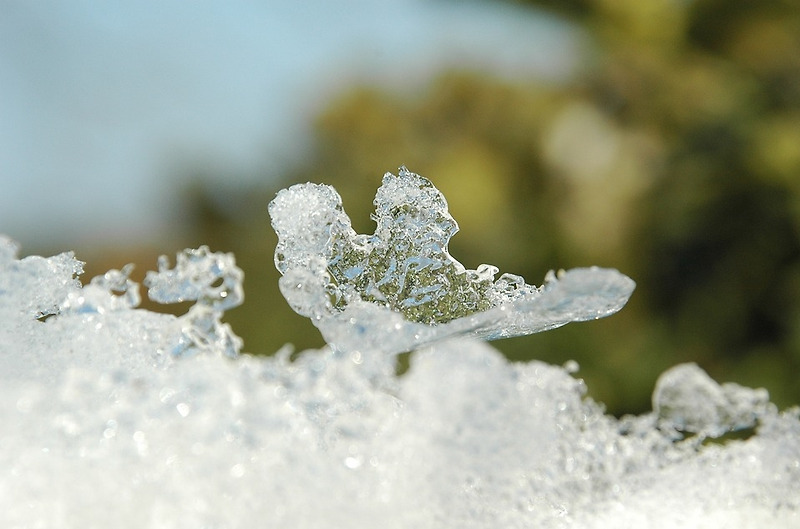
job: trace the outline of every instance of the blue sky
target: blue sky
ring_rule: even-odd
[[[242,0],[224,2],[154,1],[9,1],[0,3],[0,231],[26,245],[50,244],[65,249],[88,242],[132,244],[155,239],[165,228],[181,168],[199,166],[229,185],[237,185],[250,174],[269,179],[301,157],[307,145],[310,118],[335,94],[360,81],[407,90],[421,87],[444,67],[464,67],[508,77],[521,76],[560,77],[568,72],[576,55],[574,33],[559,21],[501,2],[425,0],[372,0],[287,2]]]

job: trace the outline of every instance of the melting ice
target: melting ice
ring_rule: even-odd
[[[543,287],[528,285],[521,276],[505,273],[495,280],[498,268],[484,263],[475,270],[468,270],[448,253],[448,242],[459,227],[448,211],[445,197],[427,179],[401,168],[397,176],[387,172],[374,200],[376,229],[374,236],[355,234],[338,194],[330,185],[299,184],[279,192],[269,207],[273,226],[279,238],[274,261],[281,274],[280,289],[294,310],[311,318],[328,342],[343,350],[366,349],[400,353],[450,336],[463,335],[491,339],[527,334],[555,328],[570,322],[600,318],[617,312],[627,301],[635,286],[633,281],[619,272],[595,267],[548,274]]]
[[[0,238],[0,527],[142,527],[553,528],[661,527],[800,528],[800,412],[776,410],[765,390],[715,382],[695,364],[679,365],[661,375],[654,388],[652,413],[619,419],[604,414],[601,405],[586,397],[584,384],[563,368],[538,362],[510,363],[481,339],[510,336],[611,314],[626,302],[634,283],[614,270],[588,269],[569,271],[537,288],[487,265],[469,272],[448,255],[447,242],[457,228],[440,193],[425,179],[402,170],[400,176],[387,175],[376,199],[377,232],[372,236],[354,235],[333,188],[308,184],[281,192],[269,208],[281,241],[275,255],[283,292],[294,309],[313,319],[331,345],[289,360],[289,348],[269,358],[240,354],[241,342],[222,320],[224,311],[242,301],[241,274],[232,256],[202,248],[179,253],[173,267],[165,257],[145,281],[150,298],[163,303],[196,301],[186,314],[177,317],[138,309],[139,289],[126,266],[81,284],[82,263],[71,254],[19,258],[15,242]],[[413,350],[410,371],[398,378],[394,373],[394,352]],[[743,441],[718,438],[740,428],[753,433]]]

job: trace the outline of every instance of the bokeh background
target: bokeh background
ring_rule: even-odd
[[[88,262],[85,279],[134,261],[136,280],[155,267],[157,256],[200,244],[235,253],[246,274],[246,303],[226,316],[252,354],[270,354],[288,342],[301,349],[323,345],[317,330],[283,303],[272,261],[275,240],[265,208],[278,189],[307,180],[335,185],[358,232],[371,232],[370,205],[383,173],[404,164],[442,189],[462,230],[451,242],[451,253],[470,269],[487,262],[539,284],[548,270],[595,264],[620,269],[639,283],[627,308],[611,318],[494,343],[511,360],[578,361],[591,394],[616,414],[646,411],[657,374],[677,363],[695,360],[718,380],[766,387],[780,407],[800,403],[800,7],[795,0],[625,0],[276,2],[239,0],[232,2],[5,2],[0,5],[0,231],[21,242],[24,254],[50,254],[71,249]]]

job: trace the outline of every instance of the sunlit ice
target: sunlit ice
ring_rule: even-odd
[[[625,306],[635,283],[619,271],[594,267],[552,272],[537,286],[488,264],[469,271],[449,254],[448,241],[459,228],[432,182],[403,168],[395,175],[387,172],[376,197],[376,233],[355,234],[334,188],[320,184],[301,184],[280,192],[268,209],[279,240],[275,255],[282,293],[295,312],[312,320],[328,343],[322,349],[293,353],[288,347],[271,356],[254,356],[224,321],[224,312],[242,302],[244,277],[233,256],[203,247],[179,253],[173,264],[165,257],[145,279],[148,297],[159,303],[195,302],[185,314],[176,317],[139,308],[140,290],[126,266],[81,283],[82,263],[71,253],[20,258],[16,242],[0,239],[0,416],[4,432],[0,439],[0,520],[4,527],[492,527],[796,527],[800,525],[800,412],[771,405],[767,390],[717,383],[695,364],[680,364],[662,374],[654,388],[652,413],[615,418],[589,397],[577,366],[509,362],[486,341],[545,331],[566,324],[610,316]],[[397,375],[397,355],[412,353],[408,372]]]

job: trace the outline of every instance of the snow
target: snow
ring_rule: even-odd
[[[292,278],[289,302],[313,319],[330,345],[295,356],[287,348],[270,357],[240,354],[241,342],[222,320],[224,311],[241,302],[241,274],[232,256],[203,248],[181,252],[172,268],[165,257],[146,279],[150,297],[164,303],[196,299],[188,313],[178,317],[138,309],[139,289],[125,268],[80,284],[81,263],[71,254],[20,259],[15,242],[0,238],[0,527],[176,527],[247,528],[251,527],[452,528],[800,527],[800,412],[770,405],[766,390],[717,383],[693,363],[669,369],[656,383],[653,413],[618,419],[605,414],[601,405],[586,397],[584,384],[569,369],[540,362],[511,363],[482,339],[502,335],[506,324],[517,333],[543,330],[558,324],[608,315],[622,307],[634,284],[619,272],[590,268],[550,278],[542,288],[517,283],[521,296],[492,279],[497,270],[463,271],[463,290],[477,292],[477,311],[439,322],[409,319],[401,302],[356,288],[337,278],[338,292],[320,281],[338,255],[327,234],[333,229],[349,256],[352,245],[389,252],[382,241],[352,234],[330,187],[304,187],[291,190],[295,208],[269,208],[282,241],[276,260],[285,278],[296,270],[295,259],[305,260],[307,275]],[[444,245],[434,252],[447,273],[462,274]],[[395,375],[396,352],[413,349],[409,372]],[[740,428],[751,435],[735,440],[719,437]],[[308,218],[306,227],[288,220],[290,216]],[[429,188],[420,190],[430,198],[439,196]],[[437,273],[421,279],[438,281]]]

